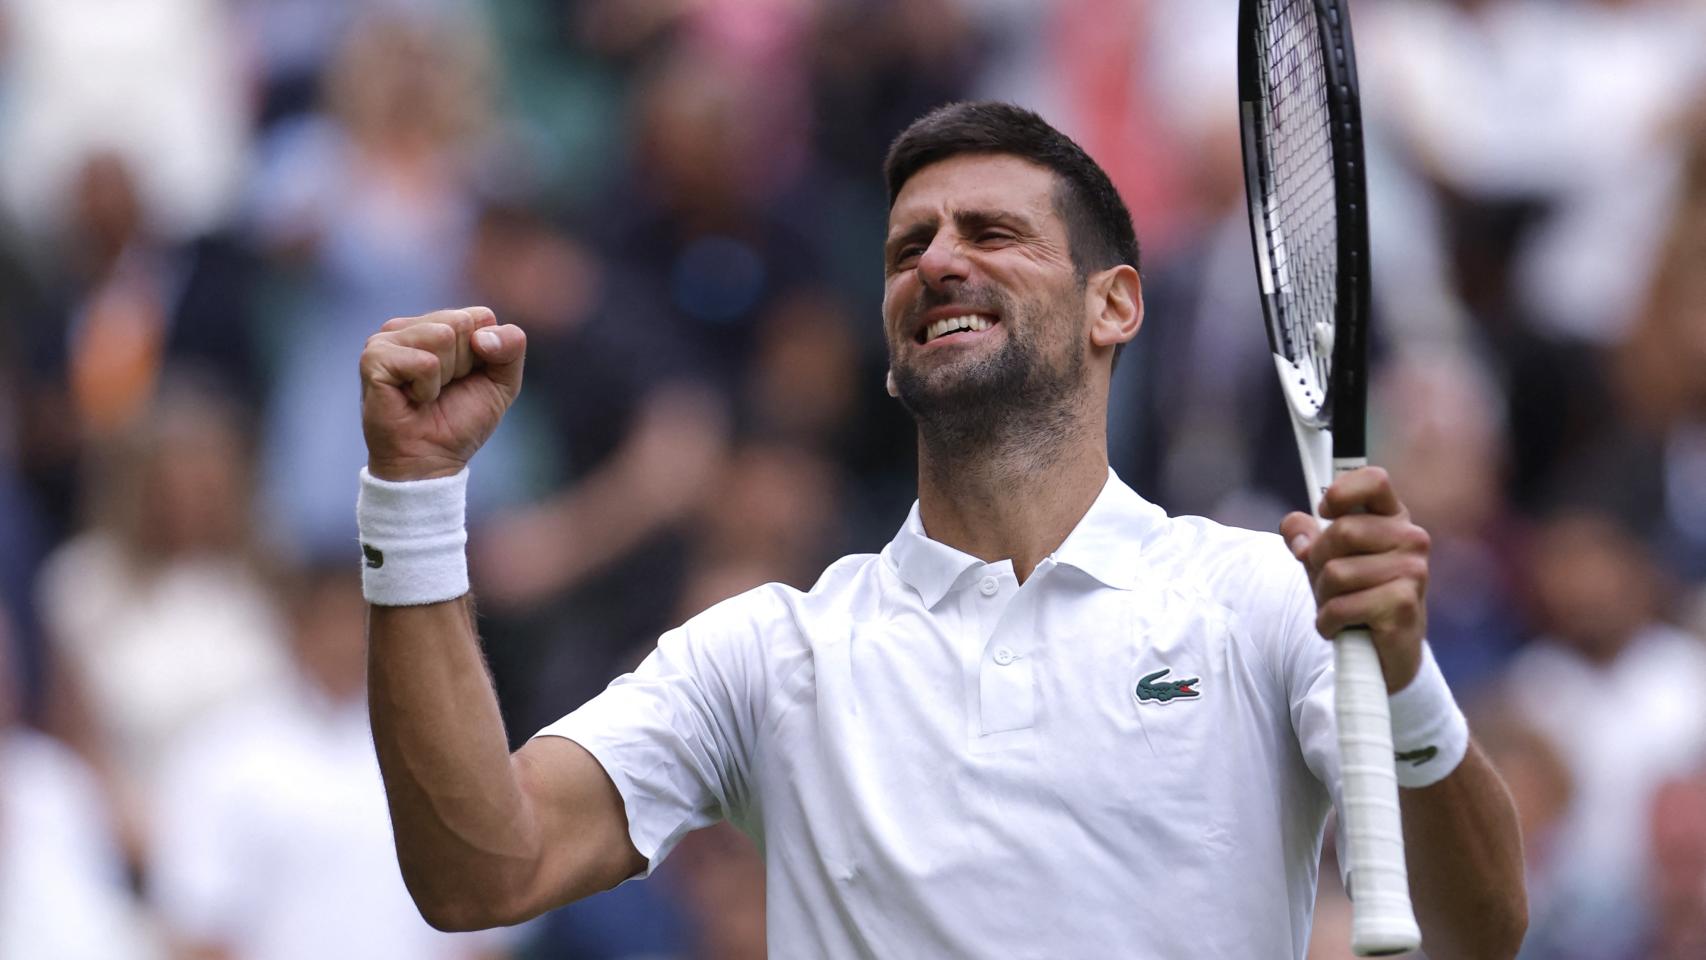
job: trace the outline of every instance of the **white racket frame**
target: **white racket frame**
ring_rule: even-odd
[[[1422,940],[1410,897],[1386,682],[1369,631],[1351,628],[1335,637],[1335,710],[1340,758],[1341,785],[1339,830],[1343,833],[1349,892],[1353,903],[1352,950],[1358,956],[1387,956],[1417,950]],[[1320,516],[1320,504],[1330,482],[1340,474],[1367,466],[1367,458],[1333,458],[1331,430],[1320,425],[1318,414],[1323,385],[1314,384],[1315,375],[1276,353],[1274,360],[1292,422],[1313,511],[1324,528],[1332,521]]]

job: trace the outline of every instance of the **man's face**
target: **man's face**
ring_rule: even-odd
[[[1051,171],[1014,156],[960,155],[923,168],[905,183],[891,211],[885,250],[884,317],[895,389],[904,405],[922,422],[939,414],[966,415],[969,407],[999,402],[1038,401],[1070,393],[1085,378],[1087,309],[1084,284],[1070,260],[1066,226],[1053,203],[1057,180]]]

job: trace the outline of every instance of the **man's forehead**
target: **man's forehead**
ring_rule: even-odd
[[[1006,211],[1034,218],[1046,217],[1054,212],[1052,201],[1056,183],[1055,174],[1048,168],[1016,156],[1005,154],[961,154],[922,167],[905,182],[890,211],[889,226],[893,229],[923,220],[931,220],[969,210],[984,212]]]

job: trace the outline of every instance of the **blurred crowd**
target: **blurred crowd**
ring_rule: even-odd
[[[355,358],[385,318],[480,302],[531,337],[523,400],[473,467],[470,553],[487,653],[513,743],[574,708],[641,656],[658,633],[715,601],[769,580],[807,587],[834,556],[880,549],[913,498],[910,424],[882,389],[880,159],[890,137],[933,104],[979,96],[1038,108],[1105,165],[1132,207],[1143,246],[1148,324],[1118,367],[1109,448],[1120,475],[1166,509],[1270,530],[1304,495],[1261,331],[1238,152],[1233,4],[1178,0],[0,0],[0,651],[0,958],[305,958],[746,958],[763,956],[763,867],[750,841],[726,827],[691,836],[657,874],[507,932],[444,936],[419,921],[398,877],[363,701],[363,620],[353,515],[360,440]],[[1532,920],[1524,960],[1675,960],[1706,955],[1706,16],[1695,0],[1354,0],[1371,176],[1376,301],[1374,451],[1434,540],[1429,632],[1439,660],[1516,797],[1526,834]],[[1314,957],[1345,957],[1346,905],[1325,868]]]

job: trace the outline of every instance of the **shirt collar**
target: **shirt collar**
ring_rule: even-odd
[[[1137,558],[1144,542],[1167,516],[1160,508],[1144,500],[1110,469],[1105,485],[1083,517],[1051,558],[1058,564],[1074,567],[1109,587],[1125,590],[1135,588],[1138,578]],[[918,505],[915,501],[903,526],[885,551],[901,579],[917,590],[926,606],[934,607],[969,571],[983,566],[982,560],[926,536]]]
[[[983,560],[928,537],[922,523],[919,503],[915,501],[902,527],[885,551],[901,578],[918,592],[926,607],[934,607],[968,571],[983,566]]]

